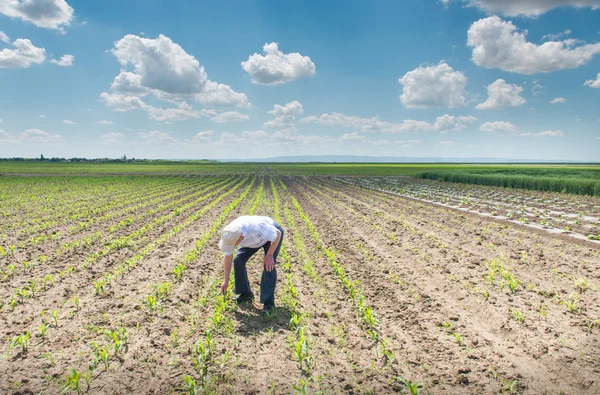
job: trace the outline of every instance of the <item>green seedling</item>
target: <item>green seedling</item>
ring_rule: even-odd
[[[515,310],[512,311],[512,315],[515,320],[521,323],[522,323],[525,321],[525,317],[523,312],[520,311],[515,309]]]
[[[404,386],[402,389],[402,393],[404,394],[406,389],[408,389],[410,395],[419,395],[420,391],[424,388],[424,384],[422,383],[414,383],[400,376],[396,376],[396,380],[400,381]]]
[[[185,269],[185,265],[182,263],[178,263],[174,268],[172,272],[176,280],[176,281],[180,281],[182,279]]]
[[[23,353],[27,352],[28,343],[30,338],[30,333],[31,332],[27,331],[22,335],[13,337],[9,341],[9,345],[7,355],[7,357],[9,357],[12,350],[17,347],[17,346],[21,348],[21,352]]]
[[[46,322],[42,321],[42,323],[39,327],[40,332],[40,336],[43,338],[45,338],[47,335],[48,326]]]
[[[185,382],[185,386],[184,389],[186,394],[191,395],[198,395],[198,388],[196,380],[191,376],[187,375],[184,378]]]

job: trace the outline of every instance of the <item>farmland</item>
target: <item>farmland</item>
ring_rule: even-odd
[[[598,235],[599,197],[459,184],[402,177],[365,177],[360,169],[351,177],[322,177],[281,165],[228,165],[228,169],[210,164],[210,171],[198,172],[143,167],[138,176],[36,176],[43,168],[28,167],[27,176],[7,175],[0,177],[0,329],[3,341],[0,362],[1,393],[225,393],[387,393],[422,389],[422,393],[562,393],[592,394],[600,392],[600,244],[588,235]],[[277,262],[279,275],[274,316],[260,317],[258,304],[237,306],[232,299],[233,280],[228,295],[219,295],[223,260],[217,244],[221,228],[239,214],[270,215],[285,228],[285,240]],[[256,293],[262,268],[259,253],[248,266],[252,286]],[[80,168],[63,165],[64,174],[78,173]]]

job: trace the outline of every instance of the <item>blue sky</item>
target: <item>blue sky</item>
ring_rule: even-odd
[[[599,161],[600,153],[600,0],[514,0],[320,1],[289,2],[273,1],[166,1],[0,0],[0,156],[118,157],[175,158],[254,158],[293,155],[382,155],[428,157],[496,157],[524,159]]]

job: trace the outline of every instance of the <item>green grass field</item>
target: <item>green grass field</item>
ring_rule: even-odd
[[[592,195],[600,195],[600,166],[594,165],[523,165],[509,164],[503,165],[441,164],[360,164],[320,163],[248,163],[180,162],[159,161],[143,163],[93,163],[31,162],[0,162],[0,175],[16,175],[20,174],[39,175],[48,174],[71,175],[173,174],[256,174],[358,176],[410,176],[445,181],[518,188]]]

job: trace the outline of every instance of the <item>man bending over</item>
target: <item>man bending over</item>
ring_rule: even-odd
[[[224,295],[228,287],[230,274],[233,260],[235,293],[239,295],[236,302],[241,303],[254,300],[254,295],[250,288],[246,266],[247,261],[261,248],[264,252],[263,269],[260,287],[260,302],[264,305],[263,314],[271,313],[274,308],[274,297],[277,278],[276,261],[283,239],[284,232],[281,226],[270,217],[262,216],[240,216],[225,227],[222,232],[219,246],[224,255],[224,279],[221,285],[221,291]],[[240,247],[233,258],[234,248],[239,245]]]

